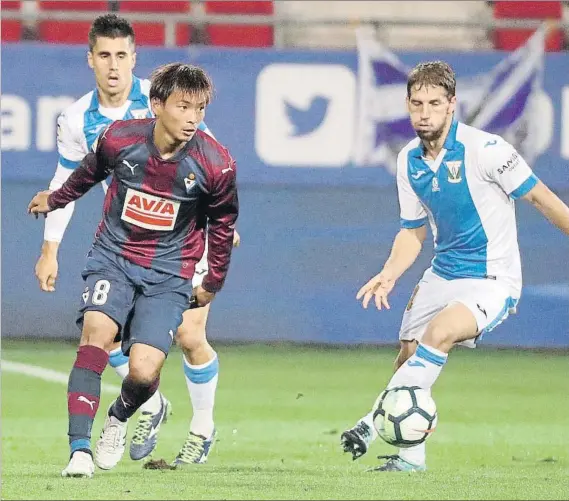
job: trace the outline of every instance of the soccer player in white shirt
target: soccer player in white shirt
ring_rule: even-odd
[[[57,140],[59,159],[55,174],[49,186],[50,191],[60,188],[91,148],[102,130],[115,120],[152,117],[148,97],[150,82],[136,77],[133,73],[136,60],[134,31],[129,22],[113,14],[105,14],[94,20],[89,35],[88,65],[94,70],[96,89],[83,96],[65,110],[58,119],[58,131]],[[205,328],[210,305],[185,311],[184,320],[177,333],[178,340],[185,339],[184,346],[191,346],[192,350],[184,349],[183,371],[194,411],[188,436],[176,460],[177,464],[205,462],[215,435],[213,412],[219,366],[216,353],[206,340]],[[74,210],[74,202],[63,208],[50,213],[46,220],[41,254],[36,264],[35,271],[41,290],[53,293],[58,272],[58,250]],[[171,411],[171,403],[157,391],[142,407],[132,439],[130,453],[132,459],[144,459],[155,449],[159,427]],[[118,342],[109,347],[109,362],[122,380],[128,373],[128,357],[124,356]],[[77,463],[76,474],[80,476],[92,467],[92,459],[85,457],[85,453],[73,455]],[[203,258],[196,266],[196,273],[191,283],[197,287],[207,272],[207,258],[205,253]],[[72,451],[82,452],[82,444],[71,444]],[[211,135],[203,121],[198,127]],[[235,232],[234,246],[239,246],[239,235]],[[69,476],[73,476],[75,470],[71,468]]]
[[[399,336],[401,347],[395,362],[396,371],[386,387],[417,386],[430,390],[438,377],[453,346],[457,344],[473,347],[483,334],[492,330],[514,312],[521,293],[522,281],[514,202],[521,198],[531,203],[552,223],[569,236],[569,208],[537,178],[524,160],[514,148],[499,136],[487,133],[456,121],[454,117],[456,102],[454,72],[447,63],[437,61],[419,64],[410,73],[407,86],[407,105],[412,125],[418,136],[400,151],[397,163],[397,183],[401,217],[401,228],[394,241],[390,255],[380,272],[364,285],[356,295],[366,309],[373,298],[378,310],[389,309],[388,296],[399,278],[416,261],[426,237],[428,222],[434,237],[434,259],[413,292],[405,311]],[[373,410],[341,436],[342,447],[356,459],[364,454],[378,435],[373,426]],[[425,443],[389,456],[375,471],[421,471],[426,469]]]

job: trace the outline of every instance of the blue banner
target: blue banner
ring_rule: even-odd
[[[415,285],[432,258],[432,244],[427,241],[417,263],[400,279],[390,297],[391,310],[378,312],[373,306],[364,311],[355,297],[358,289],[377,272],[389,253],[392,241],[399,227],[397,199],[394,188],[333,187],[285,189],[268,185],[245,186],[240,189],[240,214],[237,226],[242,238],[240,247],[234,250],[226,284],[214,301],[208,321],[208,338],[214,342],[220,340],[356,344],[396,344],[403,311]],[[80,338],[75,322],[84,287],[80,274],[102,211],[103,189],[94,189],[76,203],[75,213],[62,244],[59,255],[59,273],[55,293],[41,292],[33,272],[43,238],[43,221],[26,215],[26,205],[43,183],[26,181],[2,183],[2,336],[55,337]],[[569,239],[528,204],[521,201],[517,208],[524,286],[517,313],[484,337],[482,345],[569,348]],[[569,191],[563,197],[569,204]]]
[[[400,73],[424,59],[445,59],[455,68],[459,81],[457,92],[467,115],[484,123],[509,127],[519,116],[505,112],[503,84],[514,85],[507,75],[531,75],[531,91],[539,84],[540,131],[532,164],[536,173],[569,203],[569,54],[543,54],[543,71],[518,72],[517,59],[501,53],[414,53],[392,54],[370,46],[368,52],[186,49],[139,49],[136,74],[144,78],[160,63],[189,60],[209,70],[216,86],[216,97],[207,112],[206,122],[239,162],[241,212],[238,227],[243,242],[235,251],[226,285],[213,305],[207,330],[211,340],[282,341],[349,344],[354,343],[396,343],[401,317],[412,289],[432,257],[432,248],[427,243],[417,263],[401,278],[392,294],[390,311],[363,310],[354,297],[357,291],[378,269],[387,257],[400,221],[395,186],[385,151],[394,148],[393,132],[408,133]],[[4,336],[79,337],[75,317],[83,289],[80,273],[102,210],[102,190],[94,189],[78,203],[60,251],[56,293],[41,293],[33,272],[43,237],[43,222],[26,215],[26,206],[35,192],[46,187],[56,167],[56,118],[64,107],[93,88],[93,75],[86,62],[86,47],[2,45],[2,332]],[[485,345],[569,348],[569,239],[530,206],[520,201],[518,215],[524,286],[518,314],[484,337]],[[401,107],[387,107],[387,115],[364,103],[385,95],[389,105],[401,101]],[[372,69],[385,80],[362,80],[366,60]],[[371,124],[371,144],[362,146],[359,131]],[[475,103],[492,105],[484,110]]]
[[[499,129],[516,121],[520,110],[524,111],[525,127],[509,131],[509,135],[527,134],[521,151],[528,156],[538,176],[554,188],[569,187],[569,54],[540,54],[529,49],[516,60],[502,53],[421,53],[383,54],[381,60],[373,63],[383,81],[373,83],[390,104],[386,112],[397,117],[387,128],[378,120],[368,126],[365,101],[370,89],[366,84],[361,49],[359,65],[357,52],[248,50],[203,48],[197,49],[159,49],[141,48],[138,55],[137,76],[146,77],[157,65],[174,61],[190,61],[207,69],[212,75],[216,89],[215,100],[208,109],[206,121],[220,141],[227,146],[240,165],[240,183],[329,185],[334,186],[388,186],[394,184],[388,153],[395,147],[377,131],[408,133],[400,72],[422,60],[444,59],[454,67],[459,81],[457,95],[463,111],[477,124]],[[55,138],[56,117],[67,105],[93,88],[93,73],[86,64],[86,48],[27,44],[2,44],[2,138],[3,180],[34,180],[47,183],[52,176],[57,161]],[[540,112],[536,115],[519,106],[520,98],[525,104],[529,94],[539,96],[531,102]],[[366,134],[374,137],[371,162],[362,143]],[[515,74],[532,76],[531,83],[515,85]],[[528,137],[528,123],[533,126]]]

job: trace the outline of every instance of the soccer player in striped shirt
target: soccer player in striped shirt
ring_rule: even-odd
[[[55,190],[62,186],[89,151],[102,130],[116,120],[150,118],[152,114],[148,97],[150,81],[134,76],[133,71],[136,62],[135,34],[129,22],[113,13],[100,16],[93,22],[89,35],[88,65],[94,70],[96,88],[79,99],[65,110],[58,119],[58,143],[59,159],[56,171],[49,188]],[[184,376],[193,408],[193,414],[188,435],[178,457],[179,462],[198,462],[204,459],[198,451],[203,448],[204,439],[211,440],[214,428],[213,413],[219,366],[216,353],[207,341],[205,328],[209,311],[207,307],[189,310],[184,315],[184,321],[176,334],[187,339],[183,364]],[[74,201],[65,207],[50,213],[45,222],[44,240],[40,257],[36,265],[36,275],[42,291],[53,292],[59,267],[58,254],[59,247],[74,211]],[[130,450],[131,459],[138,460],[148,456],[156,446],[160,426],[171,411],[171,403],[157,391],[141,408]],[[128,374],[128,357],[123,354],[118,341],[110,347],[110,364],[122,380]],[[198,286],[207,272],[207,256],[205,252],[191,280]],[[211,135],[205,123],[201,122],[197,128]],[[235,230],[234,244],[239,245],[239,236]],[[106,180],[101,183],[106,192]]]
[[[90,430],[99,404],[100,376],[108,361],[108,349],[117,335],[122,334],[122,351],[129,356],[129,373],[123,382],[121,394],[110,408],[95,453],[95,462],[101,469],[112,469],[121,458],[125,447],[127,421],[157,390],[160,371],[191,298],[198,309],[207,306],[223,285],[229,265],[238,210],[235,163],[225,148],[198,128],[211,97],[212,83],[204,71],[194,66],[176,63],[159,68],[153,76],[149,97],[156,119],[118,121],[108,126],[80,165],[58,190],[39,192],[29,204],[29,212],[35,214],[51,212],[77,199],[112,173],[113,177],[105,198],[103,213],[83,274],[86,284],[78,322],[82,329],[82,338],[68,387],[71,459],[62,476],[92,476],[94,470],[90,444]],[[208,271],[200,285],[193,287],[191,280],[205,249],[207,232],[208,244]],[[195,443],[199,462],[204,462],[213,442],[214,432]],[[189,340],[181,336],[179,342],[184,350]],[[208,370],[202,370],[199,376],[206,377]]]

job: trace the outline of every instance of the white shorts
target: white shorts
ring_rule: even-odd
[[[492,330],[506,319],[510,313],[514,313],[518,299],[511,297],[508,286],[501,282],[490,279],[463,279],[447,280],[437,275],[429,268],[425,273],[413,292],[405,310],[399,336],[399,340],[421,340],[430,321],[448,305],[458,302],[466,306],[473,314],[477,322],[478,334],[476,338],[459,343],[464,346],[474,348],[478,339],[485,333]]]
[[[196,287],[202,284],[204,278],[208,271],[208,263],[207,258],[208,244],[206,238],[206,241],[203,255],[199,262],[196,264],[193,277],[192,278],[192,286]]]

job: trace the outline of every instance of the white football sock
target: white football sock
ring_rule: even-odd
[[[125,378],[128,373],[129,369],[129,358],[123,354],[120,347],[109,352],[109,363],[121,380]]]
[[[417,386],[424,389],[430,389],[440,374],[443,367],[449,355],[429,346],[420,343],[417,348],[415,354],[408,359],[394,374],[387,386],[388,389],[399,386]]]
[[[414,465],[419,466],[424,465],[426,461],[426,451],[425,442],[412,447],[399,449],[398,456],[399,454],[400,458]]]
[[[190,431],[195,434],[209,438],[214,430],[213,412],[214,406],[216,389],[218,380],[219,364],[217,355],[214,351],[212,359],[204,364],[198,365],[191,365],[184,355],[183,360],[183,365],[186,383],[188,388],[193,409],[193,416],[190,425]]]
[[[426,451],[425,442],[421,443],[421,444],[407,448],[400,448],[398,454],[402,459],[410,463],[418,466],[426,464]],[[428,391],[429,395],[432,393],[430,389],[426,391]]]
[[[374,420],[373,416],[375,408],[376,408],[374,404],[374,408],[366,415],[358,421],[363,422],[367,424],[371,430],[372,434],[371,438],[369,443],[371,444],[379,436],[374,424]]]
[[[152,414],[156,414],[161,411],[162,403],[162,397],[160,392],[156,391],[149,400],[146,401],[140,408],[140,412],[148,412]]]
[[[418,386],[429,391],[439,376],[448,357],[448,354],[427,345],[420,343],[414,355],[409,358],[396,372],[388,384],[387,388],[391,388],[399,386]],[[426,458],[426,453],[425,442],[416,446],[399,449],[399,456],[404,460],[415,465],[421,465],[425,464]]]

